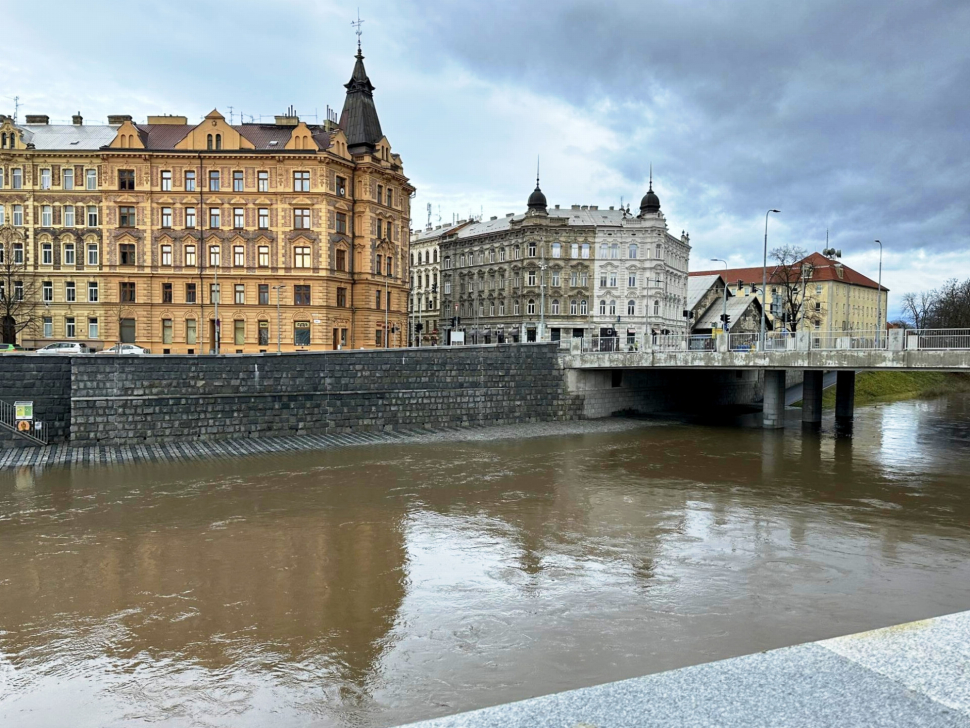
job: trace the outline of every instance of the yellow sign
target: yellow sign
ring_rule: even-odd
[[[14,403],[15,409],[15,416],[16,420],[33,420],[33,401],[20,401]]]

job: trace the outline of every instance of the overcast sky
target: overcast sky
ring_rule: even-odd
[[[762,0],[638,1],[608,0],[495,0],[362,2],[363,46],[383,129],[419,191],[413,203],[413,226],[424,227],[430,202],[434,219],[522,212],[534,184],[536,155],[542,158],[542,186],[551,204],[637,205],[647,186],[649,164],[671,233],[691,232],[691,270],[716,267],[709,258],[727,258],[732,266],[760,264],[766,209],[783,210],[770,221],[769,247],[789,243],[820,251],[828,234],[846,263],[876,278],[879,237],[885,245],[883,276],[894,313],[900,294],[970,275],[970,4],[964,0],[822,0],[797,4]],[[135,3],[100,0],[96,3],[52,2],[3,15],[7,27],[0,111],[13,112],[13,95],[21,98],[20,113],[45,113],[65,122],[79,109],[88,121],[105,122],[108,114],[182,113],[197,121],[212,108],[268,117],[292,104],[303,117],[341,106],[353,63],[355,6],[323,0]]]

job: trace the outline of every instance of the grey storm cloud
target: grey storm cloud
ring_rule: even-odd
[[[684,2],[661,0],[646,2],[497,2],[443,3],[433,9],[416,2],[404,14],[411,17],[409,46],[416,62],[430,67],[444,58],[455,60],[481,77],[556,96],[583,108],[603,98],[612,101],[600,122],[631,139],[631,147],[608,162],[629,180],[644,180],[648,161],[683,194],[705,202],[691,204],[691,215],[758,217],[769,207],[781,207],[791,230],[815,237],[827,227],[847,242],[881,237],[888,246],[901,251],[917,246],[936,251],[968,248],[970,168],[967,153],[970,135],[970,5],[963,0],[864,2],[857,0],[797,3],[751,0]]]

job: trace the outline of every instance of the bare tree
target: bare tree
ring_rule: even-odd
[[[796,331],[799,325],[810,324],[821,321],[824,315],[820,302],[816,301],[814,296],[808,293],[808,282],[812,277],[814,267],[809,263],[804,262],[806,251],[798,246],[787,245],[771,250],[769,255],[776,265],[769,270],[768,277],[769,290],[764,295],[766,307],[774,307],[773,313],[777,329],[780,325],[792,332]],[[776,289],[780,298],[779,304],[775,306],[770,292],[772,288]]]
[[[932,292],[933,299],[930,316],[926,319],[926,326],[936,328],[970,328],[970,279],[961,282],[956,279],[950,279],[939,289]]]
[[[911,324],[915,329],[921,329],[926,328],[934,307],[935,291],[924,291],[917,293],[907,293],[902,296],[902,305],[903,313],[907,323]]]
[[[28,329],[34,330],[40,319],[40,294],[36,275],[28,268],[24,236],[15,228],[9,225],[2,225],[0,229],[0,337],[3,343],[16,345],[18,335]]]

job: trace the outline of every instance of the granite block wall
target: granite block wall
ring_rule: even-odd
[[[49,442],[66,442],[70,436],[71,414],[71,358],[64,356],[28,356],[13,354],[0,355],[0,400],[12,404],[16,401],[33,401],[35,420],[42,422]],[[32,446],[32,443],[0,427],[0,447],[17,447]]]
[[[71,374],[71,443],[76,445],[154,443],[190,438],[207,440],[320,433],[328,434],[421,426],[438,427],[490,425],[573,419],[583,416],[581,398],[567,391],[555,344],[475,347],[212,357],[74,357]]]

